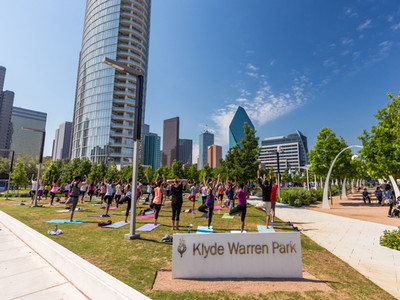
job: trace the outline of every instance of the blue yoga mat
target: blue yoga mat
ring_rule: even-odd
[[[275,231],[272,226],[268,226],[268,230],[265,225],[257,225],[258,232],[263,233],[270,233],[275,232]]]
[[[197,229],[196,233],[198,234],[213,233],[213,226],[210,226],[210,229],[208,229],[208,226],[198,226]]]
[[[115,223],[114,223],[110,225],[102,226],[102,228],[119,228],[123,226],[127,225],[131,222],[125,223],[124,221],[120,221]]]
[[[44,222],[47,223],[72,223],[76,224],[85,223],[89,221],[81,220],[75,220],[71,222],[70,220],[52,219],[54,220],[46,221]]]

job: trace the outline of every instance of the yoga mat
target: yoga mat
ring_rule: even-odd
[[[70,210],[58,210],[56,211],[62,213],[66,212],[70,212]]]
[[[229,213],[225,213],[222,217],[222,218],[227,219],[234,219],[234,216],[230,216]]]
[[[167,206],[163,208],[166,208],[164,209],[172,208],[172,206]]]
[[[210,226],[210,229],[208,229],[208,226],[198,226],[197,229],[196,233],[198,234],[213,233],[213,226]]]
[[[215,209],[221,209],[221,206],[218,205],[213,208]]]
[[[75,220],[71,222],[70,220],[64,220],[56,219],[52,219],[54,220],[46,221],[44,222],[47,223],[74,223],[76,224],[85,223],[89,221],[81,220]]]
[[[151,215],[140,216],[135,219],[144,219],[151,218],[155,216],[155,214],[151,214]]]
[[[154,211],[153,210],[145,212],[145,216],[146,215],[154,214]]]
[[[104,214],[99,214],[97,215],[89,215],[89,217],[103,217]],[[109,213],[109,215],[113,215],[116,213]]]
[[[204,218],[208,218],[208,213],[202,213],[204,214],[200,217]]]
[[[172,201],[166,201],[165,204],[170,203],[172,203]]]
[[[109,210],[119,209],[117,207],[110,207]]]
[[[265,225],[257,225],[258,232],[263,233],[270,233],[275,232],[275,231],[272,226],[268,226],[268,230]]]
[[[161,225],[161,223],[157,223],[157,225],[154,225],[154,223],[148,223],[144,225],[137,229],[135,230],[138,231],[147,232],[151,231]]]
[[[125,223],[124,221],[120,221],[109,225],[103,226],[101,227],[104,228],[119,228],[121,227],[129,224],[129,222]]]
[[[230,233],[242,233],[241,230],[231,230]],[[243,231],[243,233],[247,233],[247,231]]]

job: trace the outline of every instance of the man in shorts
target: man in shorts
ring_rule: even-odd
[[[196,183],[194,182],[191,186],[189,190],[189,194],[190,194],[188,198],[190,200],[193,202],[192,210],[192,214],[195,214],[194,210],[195,210],[196,195],[197,191]]]
[[[263,180],[262,182],[261,180],[259,171],[258,169],[257,174],[259,184],[262,190],[262,201],[255,206],[256,209],[267,212],[266,213],[266,228],[268,229],[269,222],[271,211],[271,200],[272,180],[272,175],[270,170],[269,175],[270,179],[267,183],[264,173]]]

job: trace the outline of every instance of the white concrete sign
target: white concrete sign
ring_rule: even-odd
[[[254,233],[232,234],[228,233],[206,234],[173,234],[173,240],[172,271],[172,278],[302,278],[302,266],[300,232],[279,232],[277,233]]]

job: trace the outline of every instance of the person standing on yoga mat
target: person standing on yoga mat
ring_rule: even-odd
[[[245,231],[244,230],[245,223],[245,219],[247,208],[247,200],[246,200],[249,196],[244,190],[244,183],[240,183],[239,186],[239,190],[237,190],[233,198],[237,197],[238,199],[238,205],[234,208],[230,210],[229,215],[235,215],[240,213],[241,215],[241,232]]]
[[[159,213],[161,209],[162,203],[162,196],[164,192],[164,188],[163,188],[165,180],[164,175],[163,176],[163,181],[156,182],[156,188],[154,188],[154,197],[152,203],[153,203],[153,207],[155,211],[155,216],[154,225],[156,226]]]
[[[50,201],[50,205],[53,205],[53,201],[57,191],[59,180],[60,182],[61,176],[59,177],[57,181],[56,182],[54,175],[53,177],[53,183],[52,187],[50,191],[50,197],[51,195]]]
[[[77,175],[79,176],[76,176],[71,184],[71,189],[70,200],[68,201],[72,202],[71,211],[70,221],[72,222],[73,220],[74,212],[77,206],[80,194],[80,187],[87,184],[87,181],[86,174],[84,178],[86,180],[83,182],[81,182],[81,176]]]
[[[113,187],[121,182],[119,181],[115,182],[114,183],[112,179],[110,179],[107,184],[106,182],[106,176],[104,179],[104,183],[106,186],[106,193],[104,198],[107,205],[106,209],[106,213],[102,216],[105,217],[110,217],[108,214],[111,203],[112,205],[113,197]]]
[[[172,210],[172,230],[179,230],[179,218],[183,202],[183,191],[186,187],[187,180],[185,179],[179,179],[175,178],[174,183],[175,184],[171,184],[171,188],[172,204],[171,202]],[[175,226],[176,223],[176,228]]]
[[[262,201],[259,202],[255,207],[256,209],[267,212],[266,213],[266,228],[268,228],[271,211],[271,201],[272,181],[272,176],[271,171],[270,169],[269,176],[270,180],[267,182],[264,173],[263,180],[262,182],[261,180],[260,173],[258,169],[257,173],[258,181],[260,186],[262,190]]]
[[[226,206],[229,206],[229,209],[232,209],[234,206],[234,201],[235,189],[237,184],[236,177],[235,178],[235,182],[233,183],[229,182],[229,178],[227,178],[226,184],[227,188],[227,192],[226,190],[227,195]]]
[[[215,197],[218,187],[220,183],[220,174],[218,174],[218,178],[216,183],[212,182],[208,185],[205,178],[206,174],[205,172],[203,175],[203,185],[207,187],[207,196],[205,204],[201,205],[198,209],[199,211],[204,213],[208,213],[208,229],[210,229],[210,227],[212,219],[214,207]]]
[[[125,223],[129,222],[127,221],[131,207],[131,200],[132,192],[131,188],[132,184],[132,178],[129,178],[128,182],[129,182],[125,187],[124,189],[125,197],[120,200],[119,203],[120,204],[125,203],[123,202],[128,202],[125,214]]]

